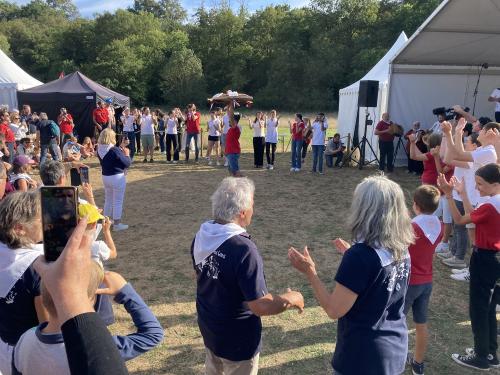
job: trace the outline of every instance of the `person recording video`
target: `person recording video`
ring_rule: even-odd
[[[496,88],[489,97],[488,100],[490,102],[494,102],[495,104],[495,120],[496,122],[500,122],[500,88]]]

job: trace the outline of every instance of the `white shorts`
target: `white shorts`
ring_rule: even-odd
[[[441,196],[440,198],[439,205],[437,209],[434,213],[435,216],[441,217],[444,224],[450,224],[453,222],[452,219],[451,210],[450,212],[449,204],[445,196]]]

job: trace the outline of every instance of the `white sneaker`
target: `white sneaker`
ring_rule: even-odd
[[[293,167],[291,168],[290,169],[291,172],[295,172],[296,170],[297,169]]]
[[[450,251],[447,251],[443,252],[437,253],[437,256],[441,258],[442,259],[447,259],[453,257],[453,255]]]
[[[469,271],[468,267],[464,267],[466,268],[457,269],[453,269],[451,270],[453,274],[461,274],[459,273],[469,272]]]
[[[125,224],[121,223],[113,225],[113,230],[114,232],[119,231],[125,230],[128,229],[129,226]]]
[[[209,159],[208,161],[208,165],[210,166],[213,165],[213,161]]]
[[[216,163],[216,166],[220,166],[220,162],[218,160]]]
[[[440,242],[440,243],[436,248],[435,252],[436,254],[448,252],[449,250],[449,244],[447,243]]]
[[[466,267],[466,264],[464,260],[459,259],[454,256],[451,257],[446,259],[443,259],[442,263],[450,267]]]
[[[469,282],[470,280],[470,274],[467,270],[467,272],[463,272],[458,274],[454,274],[450,275],[451,278],[455,280],[460,281]]]
[[[300,172],[301,169],[299,168],[295,168],[295,172]]]
[[[274,166],[273,165],[269,165],[269,170],[273,170],[274,168]]]
[[[176,164],[179,162],[174,160],[174,161],[171,163]]]
[[[224,163],[224,167],[228,167],[228,161],[225,161]]]

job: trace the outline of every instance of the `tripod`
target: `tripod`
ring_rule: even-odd
[[[377,158],[376,153],[368,140],[366,136],[367,130],[368,125],[374,123],[369,118],[368,108],[365,112],[365,121],[364,134],[360,142],[352,149],[344,160],[347,160],[355,162],[360,170],[366,165],[369,165],[375,162],[379,163],[379,159]],[[367,144],[370,149],[373,155],[374,155],[374,159],[369,161],[365,161],[366,149]],[[352,156],[356,150],[360,150],[360,157],[359,161],[352,158]],[[343,167],[345,163],[344,161],[341,166]],[[356,125],[355,129],[359,128]],[[357,118],[358,122],[360,120]],[[358,109],[359,112],[359,106]]]
[[[408,153],[405,147],[402,138],[404,137],[400,136],[398,139],[394,152],[393,159],[395,162],[396,158],[396,157],[400,149],[401,147],[405,153],[407,157],[409,157]]]
[[[479,67],[478,72],[478,76],[475,88],[473,95],[474,99],[472,113],[473,117],[475,115],[476,101],[477,101],[478,89],[480,82],[483,69],[488,69],[489,65],[488,63],[484,63]]]

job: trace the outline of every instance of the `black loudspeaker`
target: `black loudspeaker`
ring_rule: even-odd
[[[358,103],[359,107],[377,107],[379,85],[379,81],[367,80],[363,80],[365,81],[360,81],[359,88],[359,92]]]

